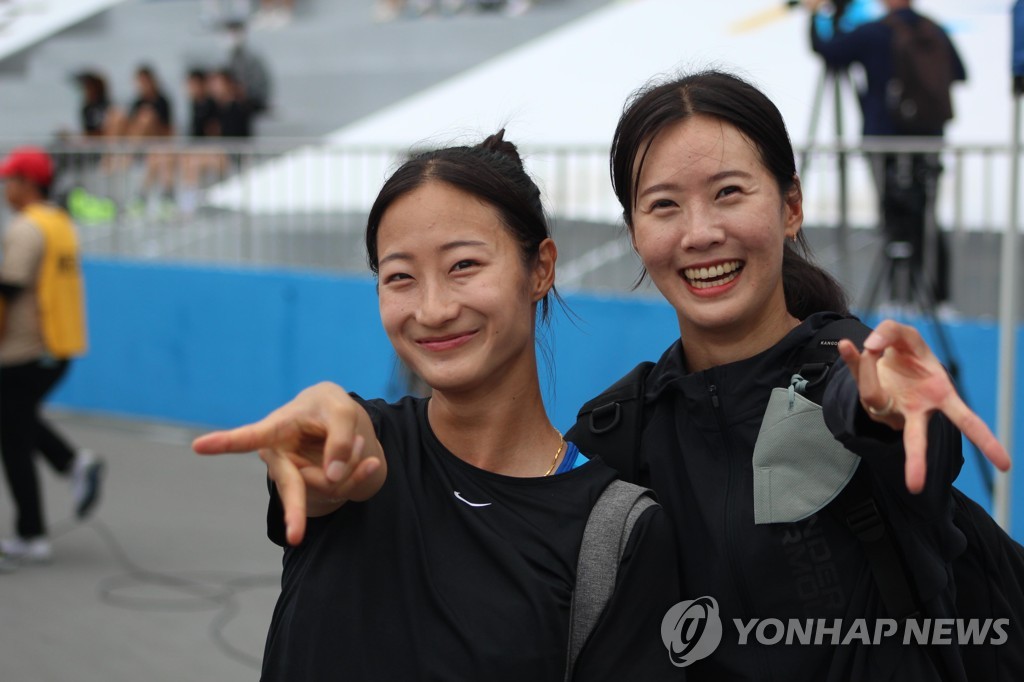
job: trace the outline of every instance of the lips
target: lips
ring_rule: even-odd
[[[453,349],[465,344],[475,336],[478,331],[474,330],[473,331],[420,339],[416,341],[417,345],[427,350],[438,352]]]
[[[697,289],[706,289],[727,284],[735,279],[743,269],[744,265],[742,261],[732,260],[705,266],[683,268],[682,273],[683,277],[689,285]]]

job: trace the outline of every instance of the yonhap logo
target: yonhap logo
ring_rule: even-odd
[[[723,630],[716,600],[708,595],[696,599],[679,602],[668,610],[663,619],[661,628],[663,642],[668,650],[673,666],[685,667],[705,658],[715,651],[722,639]]]

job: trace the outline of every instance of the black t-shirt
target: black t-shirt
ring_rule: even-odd
[[[237,101],[220,104],[217,109],[217,118],[220,128],[220,137],[250,137],[252,114],[247,104]]]
[[[81,121],[83,132],[87,134],[99,134],[103,132],[106,115],[110,102],[104,101],[90,102],[83,105],[81,111]]]
[[[154,111],[160,124],[166,128],[170,128],[172,124],[172,115],[169,102],[163,94],[158,94],[152,98],[137,98],[132,104],[130,111],[130,116],[133,117],[144,107],[151,107]]]
[[[378,494],[365,503],[349,502],[333,514],[309,520],[306,538],[298,548],[285,548],[281,595],[275,609],[266,644],[262,680],[275,680],[551,680],[564,680],[571,598],[583,530],[593,503],[615,474],[597,459],[562,475],[537,478],[514,478],[483,471],[455,457],[437,439],[428,425],[425,399],[406,398],[392,405],[379,401],[364,402],[388,457],[388,479]],[[660,635],[661,618],[679,600],[677,560],[671,531],[659,506],[640,516],[620,566],[616,591],[577,662],[575,680],[680,680],[682,672],[671,664]],[[273,494],[268,517],[268,534],[280,545],[283,532],[279,502]]]
[[[193,137],[203,137],[209,135],[211,131],[209,129],[210,123],[217,121],[217,106],[215,101],[209,97],[203,97],[203,98],[191,100],[190,135]]]

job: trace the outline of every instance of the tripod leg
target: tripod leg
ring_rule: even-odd
[[[888,245],[883,245],[879,251],[870,273],[865,289],[865,293],[862,297],[862,308],[865,313],[874,312],[876,308],[880,291],[884,282],[892,278],[893,274],[894,263],[888,253]]]
[[[821,112],[824,95],[830,75],[830,71],[826,68],[822,70],[814,95],[808,130],[806,146],[801,155],[799,169],[799,173],[804,177],[807,173],[809,168],[810,158],[810,150],[814,145]]]

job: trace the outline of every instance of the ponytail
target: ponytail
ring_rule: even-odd
[[[810,250],[801,231],[795,244],[787,243],[784,248],[782,274],[785,299],[788,312],[799,320],[804,320],[813,313],[829,311],[849,316],[849,305],[848,298],[841,286],[830,274],[812,262],[810,258]]]

